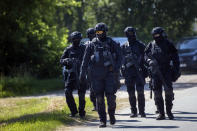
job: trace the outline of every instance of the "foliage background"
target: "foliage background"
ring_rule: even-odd
[[[185,36],[191,36],[196,35],[193,29],[193,24],[195,21],[197,14],[197,0],[115,0],[27,0],[1,0],[0,3],[0,74],[7,76],[15,76],[18,72],[22,74],[27,72],[37,78],[48,78],[61,76],[61,68],[59,64],[59,59],[65,47],[68,46],[68,37],[70,32],[77,30],[83,33],[84,38],[86,29],[90,27],[94,27],[97,22],[105,22],[109,28],[108,34],[112,36],[124,36],[123,30],[127,26],[133,26],[137,28],[137,34],[139,39],[146,43],[152,39],[150,33],[153,27],[158,26],[164,27],[170,39],[176,41]]]

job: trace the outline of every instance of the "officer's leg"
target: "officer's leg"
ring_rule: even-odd
[[[131,77],[133,78],[126,78],[125,80],[127,88],[128,96],[129,94],[129,100],[131,108],[131,113],[130,117],[137,117],[137,112],[136,103],[135,88],[135,77]]]
[[[78,89],[79,103],[79,113],[80,117],[84,117],[85,115],[85,109],[84,111],[85,107],[85,98],[86,88],[86,84],[82,84],[79,86],[81,86],[79,90]]]
[[[115,124],[116,120],[115,117],[116,101],[116,96],[115,94],[117,90],[117,86],[115,80],[117,80],[114,75],[113,73],[109,73],[106,78],[105,81],[105,94],[107,98],[108,110],[108,112],[110,120],[110,124],[113,124],[111,125]]]
[[[142,117],[146,117],[145,112],[145,103],[144,88],[144,82],[140,81],[139,77],[136,81],[136,87],[137,93],[138,97],[137,95],[138,99],[138,105],[139,113],[141,116]]]
[[[96,96],[91,86],[90,89],[90,99],[93,104],[94,107],[92,111],[96,111],[97,110],[96,101]]]
[[[154,98],[156,109],[155,114],[159,114],[159,110],[157,105],[155,97]]]
[[[95,80],[92,82],[92,86],[96,95],[98,110],[99,117],[100,119],[100,123],[99,127],[106,127],[106,113],[105,108],[104,93],[104,81],[102,80]]]
[[[159,112],[159,116],[155,119],[160,120],[161,120],[165,119],[164,104],[163,98],[162,95],[162,83],[158,78],[154,78],[156,79],[153,79],[154,93],[155,105],[156,103]]]
[[[114,94],[106,94],[108,107],[108,112],[110,120],[110,124],[113,124],[111,125],[115,124],[116,121],[115,116],[116,102],[116,95]]]
[[[166,88],[165,91],[165,97],[166,111],[169,118],[169,119],[173,120],[171,119],[174,119],[174,117],[171,111],[172,109],[173,103],[172,102],[174,99],[174,95],[173,91],[172,82],[168,79],[166,79],[166,83],[168,86],[167,90]]]
[[[67,84],[67,85],[65,89],[65,93],[66,101],[71,113],[71,117],[73,117],[78,113],[75,101],[74,100],[73,93],[72,95],[73,89],[72,90],[73,86],[73,85],[74,84],[71,83]]]

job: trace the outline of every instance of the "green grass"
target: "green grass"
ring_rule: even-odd
[[[30,76],[27,75],[25,76],[10,77],[0,76],[0,97],[20,96],[34,95],[35,94],[44,93],[57,90],[63,89],[64,87],[62,80],[58,79],[42,79],[40,80]]]
[[[80,119],[80,117],[74,118],[70,118],[69,116],[70,112],[66,104],[65,103],[65,98],[61,97],[56,97],[58,98],[44,98],[38,99],[36,98],[32,99],[10,98],[1,98],[0,101],[0,131],[48,131],[57,129],[60,127],[65,127],[70,126],[74,124],[80,124],[87,120],[90,120],[95,118],[96,111],[95,113],[91,111],[92,107],[92,103],[90,102],[89,98],[86,98],[86,107],[87,117],[84,119]],[[78,98],[76,98],[77,106],[78,104]]]

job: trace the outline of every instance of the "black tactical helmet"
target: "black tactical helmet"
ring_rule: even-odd
[[[94,28],[90,28],[86,30],[86,32],[87,36],[95,34],[95,29]]]
[[[128,26],[130,27],[126,27],[124,31],[125,34],[128,39],[129,43],[130,42],[136,41],[136,29],[134,27]]]
[[[76,31],[75,31],[71,33],[70,37],[72,41],[78,39],[82,39],[82,34],[80,32]]]
[[[108,30],[108,28],[106,24],[104,23],[97,23],[95,27],[95,31],[102,31],[107,32]]]
[[[153,39],[157,42],[155,43],[159,43],[163,41],[167,38],[167,34],[166,34],[164,29],[161,27],[157,27],[153,28],[151,33],[153,37]]]
[[[164,29],[161,27],[154,27],[152,30],[151,34],[153,35],[158,34],[159,34],[164,37],[165,33],[164,35]]]
[[[136,29],[133,27],[126,27],[124,31],[125,34],[130,33],[128,32],[136,33]]]

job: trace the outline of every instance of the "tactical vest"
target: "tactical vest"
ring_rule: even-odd
[[[134,45],[132,45],[130,46],[128,41],[125,46],[124,52],[125,54],[124,53],[125,57],[125,63],[124,63],[126,68],[130,68],[130,67],[134,66],[134,62],[136,62],[137,61],[139,65],[141,59],[140,56],[141,58],[140,50],[138,45],[137,44],[134,50]]]
[[[72,69],[73,64],[77,65],[77,70],[79,71],[80,66],[82,61],[83,54],[83,50],[81,46],[79,46],[79,47],[75,49],[72,47],[70,49],[68,53],[69,53],[69,56],[67,56],[71,59],[74,59],[72,61],[72,65],[71,63],[70,67],[66,67],[67,70],[68,68],[68,72],[72,72],[73,71],[69,69]]]
[[[169,50],[169,46],[167,42],[163,43],[162,44],[164,45],[160,45],[160,46],[153,41],[151,44],[152,47],[151,48],[152,57],[153,55],[154,57],[157,61],[160,66],[163,67],[161,66],[166,66],[170,65],[170,53],[172,52],[168,52],[171,50]]]
[[[111,41],[112,40],[108,39],[104,42],[102,42],[97,39],[96,40],[94,43],[94,51],[92,56],[91,57],[92,63],[97,65],[106,67],[110,66],[114,66],[114,58],[115,56],[110,45],[111,45]]]

